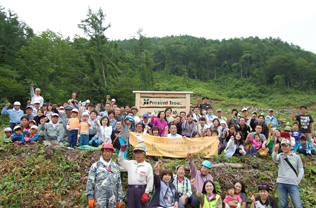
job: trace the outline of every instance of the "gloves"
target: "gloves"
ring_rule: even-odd
[[[236,208],[241,208],[241,204],[239,203],[238,203]]]
[[[95,205],[95,199],[91,199],[93,200],[89,200],[89,205],[90,207],[94,207]]]
[[[80,135],[78,133],[78,141],[80,139]]]
[[[121,208],[123,204],[119,202],[117,202],[116,205],[117,207]]]
[[[125,152],[126,148],[127,150],[127,146],[128,145],[124,144],[122,145],[121,146],[121,151],[124,152]]]
[[[141,198],[141,201],[143,204],[148,202],[148,196],[149,194],[148,193],[144,193]]]
[[[66,125],[66,129],[69,130],[70,129],[69,125]]]
[[[230,208],[230,207],[226,202],[225,204],[225,208]]]
[[[153,111],[151,115],[154,116],[155,116],[155,111]]]
[[[25,127],[23,130],[23,132],[27,132],[28,131]]]

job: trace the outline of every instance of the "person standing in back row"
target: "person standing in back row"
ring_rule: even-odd
[[[212,107],[211,104],[208,103],[209,99],[207,96],[204,96],[202,100],[203,102],[204,103],[200,104],[199,103],[201,99],[199,96],[197,103],[197,107],[201,108],[200,109],[200,114],[203,115],[203,110],[207,110],[208,108]]]
[[[30,85],[31,101],[31,105],[34,105],[34,103],[36,100],[40,102],[40,107],[42,107],[44,102],[44,98],[41,96],[40,95],[41,91],[40,88],[36,88],[34,92],[34,90],[33,86],[35,85],[33,84]]]
[[[297,120],[299,123],[299,130],[301,131],[302,135],[306,137],[307,141],[310,143],[312,143],[312,137],[314,134],[314,122],[312,116],[306,114],[307,108],[306,106],[301,106],[300,108],[301,114],[295,116],[296,109],[293,109],[292,118],[293,121]]]

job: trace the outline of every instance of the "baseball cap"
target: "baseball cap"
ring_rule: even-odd
[[[58,118],[59,116],[59,114],[55,113],[53,113],[51,117],[57,116]]]
[[[33,107],[31,106],[27,106],[26,109],[32,109],[33,111]]]
[[[248,109],[247,108],[243,108],[242,111],[243,113],[243,111],[247,111]]]
[[[12,132],[12,129],[9,127],[8,127],[4,129],[4,132]]]
[[[72,109],[73,109],[73,107],[69,105],[64,108],[65,110]]]
[[[34,125],[30,128],[32,129],[36,129],[37,130],[39,128],[35,125]]]
[[[301,108],[299,109],[305,108],[306,109],[308,108],[304,105],[303,105],[299,107]]]
[[[133,117],[129,116],[126,116],[125,120],[127,120],[134,121]]]
[[[35,91],[39,90],[40,91],[42,90],[40,88],[36,88]]]
[[[284,131],[288,131],[291,132],[292,130],[290,126],[286,126],[284,129]]]
[[[202,100],[205,99],[209,100],[209,97],[205,96],[202,98]]]
[[[137,145],[136,145],[133,151],[134,151],[134,152],[139,150],[144,152],[145,154],[146,151],[144,146],[140,144],[139,144]]]
[[[220,109],[218,109],[217,112],[222,112],[222,110]]]
[[[110,100],[113,102],[117,101],[113,98],[113,99]]]
[[[22,130],[23,129],[19,126],[15,126],[14,129],[14,131],[18,129]]]
[[[61,106],[60,105],[59,110],[65,110],[63,106]]]
[[[281,144],[282,146],[282,144],[291,145],[291,142],[287,139],[282,139]]]
[[[269,109],[268,113],[269,112],[273,112],[274,110],[273,109]]]
[[[88,107],[94,107],[94,104],[90,103],[89,103]]]
[[[39,100],[35,100],[34,103],[35,104],[40,104],[40,101]]]
[[[15,101],[13,105],[15,106],[16,105],[21,106],[21,103],[19,101]]]
[[[220,124],[224,124],[227,125],[227,124],[223,119],[222,121],[221,119]]]
[[[86,100],[86,103],[89,104],[90,102],[90,100]]]
[[[79,112],[77,108],[73,108],[72,111],[73,112],[79,113],[77,112]]]
[[[84,116],[89,116],[89,113],[87,112],[85,112],[81,115]]]
[[[149,116],[146,112],[145,115],[144,113],[142,117],[145,118],[149,118]]]

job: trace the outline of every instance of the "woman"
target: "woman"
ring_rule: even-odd
[[[32,119],[35,120],[37,124],[38,126],[40,122],[40,117],[44,115],[44,111],[41,109],[39,109],[37,113],[37,116],[36,116]]]
[[[152,113],[151,122],[155,127],[156,125],[159,129],[159,136],[160,136],[164,135],[165,129],[165,128],[168,124],[168,122],[167,122],[165,117],[165,113],[164,111],[160,111],[157,116],[157,118],[155,118],[155,112]]]
[[[219,132],[220,132],[222,131],[222,127],[221,127],[219,119],[215,118],[212,123],[211,129],[213,130],[211,131],[216,130]]]
[[[281,138],[281,130],[277,129],[276,128],[275,132],[271,138],[271,139],[275,144],[279,144],[281,147],[281,142],[283,138],[282,136]],[[278,154],[279,153],[283,152],[281,148],[279,148],[278,150]]]
[[[110,110],[108,113],[109,121],[110,119],[110,124],[112,127],[113,131],[117,130],[116,129],[116,120],[114,119],[115,113],[113,110]]]
[[[275,198],[270,195],[269,194],[270,189],[267,183],[261,183],[258,187],[259,192],[259,196],[255,197],[254,195],[251,197],[252,203],[250,208],[260,208],[264,207],[269,208],[267,207],[274,208],[278,208],[278,204]]]
[[[237,195],[242,199],[241,208],[249,208],[248,204],[249,202],[248,198],[245,192],[245,187],[243,182],[239,180],[236,180],[235,182],[234,180],[235,195]],[[231,207],[237,207],[237,204],[233,202],[228,202],[227,204]]]
[[[242,138],[242,133],[241,131],[237,131],[235,138],[234,136],[231,136],[231,139],[228,141],[227,146],[225,150],[226,154],[226,157],[230,157],[234,156],[239,157],[242,155],[246,155],[246,152],[243,145],[244,143],[243,139]]]
[[[173,122],[170,122],[176,124],[177,126],[177,134],[181,135],[182,133],[182,126],[181,117],[180,116],[176,116]]]
[[[169,107],[165,109],[166,119],[168,123],[175,121],[174,120],[174,119],[171,114],[172,114],[172,109]]]
[[[198,191],[197,190],[195,186],[195,179],[192,179],[191,181],[191,185],[193,194],[197,200],[201,202],[200,207],[201,208],[207,208],[211,207],[222,208],[222,200],[220,196],[220,195],[217,194],[216,191],[214,183],[210,180],[206,180],[204,183],[202,193]]]
[[[184,165],[180,165],[176,167],[176,175],[173,175],[173,179],[172,182],[175,186],[179,197],[179,208],[184,208],[186,205],[191,195],[192,195],[191,186],[190,180],[185,177],[185,169]]]
[[[194,121],[193,120],[193,116],[190,112],[187,116],[187,120],[185,120],[182,124],[182,136],[185,136],[191,138],[193,134],[194,131],[196,131],[196,125]]]
[[[162,170],[161,174],[159,176],[159,171],[162,167],[162,163],[163,162],[159,161],[155,164],[154,168],[155,170],[154,182],[155,190],[153,195],[149,203],[148,207],[151,208],[158,207],[162,207],[166,208],[171,207],[178,208],[179,199],[175,186],[171,181],[173,177],[171,170]]]
[[[112,143],[111,137],[112,131],[112,126],[110,125],[109,118],[105,116],[101,118],[100,123],[100,125],[98,121],[97,124],[98,125],[96,137],[98,138],[98,145],[100,145],[104,143]]]
[[[230,125],[228,130],[224,130],[224,134],[223,132],[221,139],[220,137],[220,152],[222,152],[226,147],[228,142],[231,138],[231,136],[234,136],[234,138],[236,134],[236,130],[234,125]]]

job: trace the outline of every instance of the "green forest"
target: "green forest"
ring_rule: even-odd
[[[279,106],[298,105],[303,101],[307,106],[316,103],[315,93],[316,83],[316,54],[304,50],[298,46],[283,41],[279,38],[270,38],[261,39],[253,37],[216,40],[194,37],[187,35],[161,37],[146,37],[141,28],[135,32],[135,38],[127,40],[109,40],[106,36],[107,31],[111,29],[105,13],[100,9],[96,12],[88,10],[86,19],[78,20],[78,26],[84,32],[85,36],[65,37],[58,33],[48,30],[38,34],[34,34],[33,30],[24,22],[20,20],[17,14],[0,5],[0,103],[20,101],[25,105],[27,100],[30,96],[29,87],[32,82],[37,87],[41,88],[45,102],[60,103],[69,99],[72,92],[77,92],[79,100],[89,99],[93,102],[98,102],[108,94],[115,98],[119,104],[134,104],[134,97],[133,90],[180,91],[191,90],[197,95],[208,95],[214,100],[236,102],[241,99],[245,103],[261,105],[261,99],[265,99],[265,105]]]

